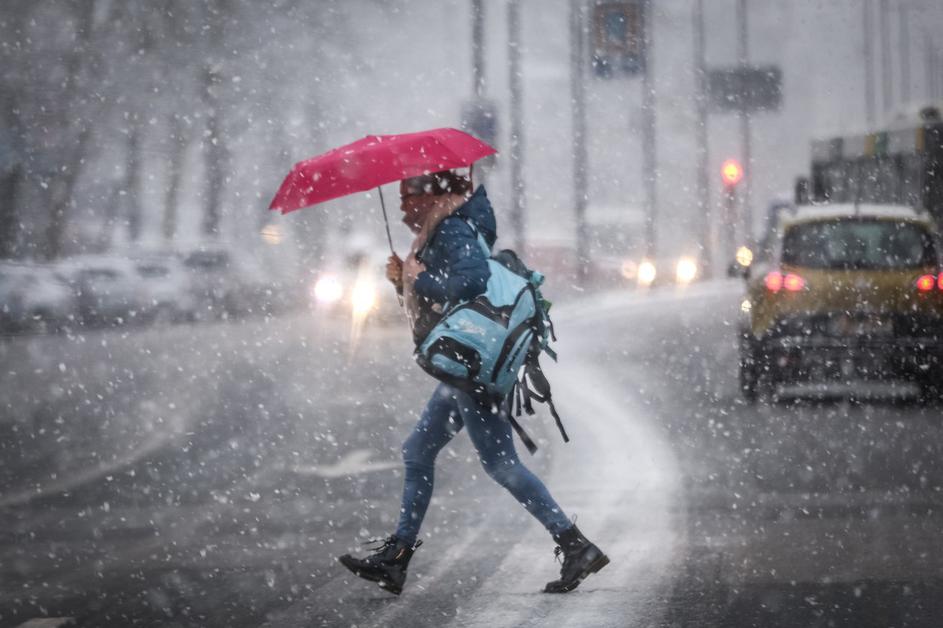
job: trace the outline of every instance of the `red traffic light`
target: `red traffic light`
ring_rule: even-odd
[[[736,185],[742,180],[744,173],[740,162],[735,159],[728,159],[723,162],[721,169],[721,177],[724,185],[731,187]]]

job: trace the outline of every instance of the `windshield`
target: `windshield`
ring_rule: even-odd
[[[932,237],[924,227],[916,223],[903,221],[858,219],[854,220],[843,219],[800,224],[789,228],[784,236],[782,262],[790,265],[811,268],[867,269],[872,270],[918,268],[936,265],[937,261],[936,249]]]

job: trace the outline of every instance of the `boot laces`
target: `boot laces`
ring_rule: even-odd
[[[373,545],[373,547],[367,547],[367,549],[376,553],[381,553],[385,551],[396,544],[397,539],[394,536],[390,536],[384,539],[380,538],[370,539],[361,543],[362,545],[367,546]]]
[[[391,535],[391,536],[384,538],[377,538],[368,540],[360,543],[365,546],[373,545],[373,547],[368,547],[369,550],[377,554],[382,554],[397,544],[399,540],[396,536]],[[411,551],[416,549],[423,544],[423,540],[418,540],[410,547]]]
[[[562,563],[565,567],[567,556],[566,549],[559,545],[554,548],[554,556],[556,561]],[[575,526],[577,522],[577,516],[575,513],[570,520],[572,525]],[[565,555],[563,561],[559,558],[561,554]]]
[[[554,557],[557,562],[563,563],[563,560],[560,559],[560,555],[564,553],[564,559],[565,561],[565,550],[560,546],[556,546],[554,549]]]

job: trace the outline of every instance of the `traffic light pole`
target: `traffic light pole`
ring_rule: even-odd
[[[885,117],[889,114],[892,104],[892,77],[889,23],[889,11],[888,0],[880,0],[878,10],[878,14],[881,48],[881,63],[882,111]]]
[[[657,173],[655,100],[653,76],[653,14],[651,0],[641,0],[645,58],[642,86],[643,147],[643,175],[646,194],[645,217],[645,245],[647,258],[654,261],[657,251],[657,233],[656,229],[657,209]]]
[[[704,0],[695,0],[693,22],[694,44],[694,59],[696,90],[695,98],[696,116],[696,191],[698,208],[700,212],[701,260],[704,276],[712,278],[714,266],[713,254],[717,247],[717,232],[711,200],[709,183],[708,110],[706,82],[707,78],[705,63]]]
[[[471,42],[472,77],[472,97],[470,102],[475,109],[472,118],[479,122],[478,116],[482,113],[477,108],[483,106],[485,102],[486,83],[485,62],[485,9],[483,0],[471,0],[472,25]],[[493,162],[493,158],[487,158],[480,161],[474,171],[477,185],[487,186],[487,182]],[[481,130],[474,122],[469,128],[465,128],[463,122],[463,130],[471,130],[482,139],[486,141],[493,140],[493,137],[481,137],[479,134]]]
[[[864,64],[864,76],[866,121],[869,130],[873,129],[875,122],[874,58],[873,47],[872,0],[862,0],[862,30],[864,34],[863,40]]]
[[[480,100],[484,95],[485,80],[484,69],[484,8],[482,0],[472,0],[472,63],[473,95]]]
[[[724,184],[724,224],[735,224],[734,222],[737,218],[737,209],[736,184]],[[735,240],[736,236],[736,229],[723,229],[723,255],[727,256],[722,262],[727,263],[732,257],[736,244]]]
[[[752,238],[753,231],[752,224],[753,211],[751,206],[752,200],[752,181],[753,177],[752,164],[752,149],[750,121],[749,114],[744,107],[739,111],[742,152],[742,163],[745,174],[745,179],[742,183],[743,190],[739,214],[736,218],[736,224],[740,232],[741,243],[753,249]],[[738,15],[738,55],[741,68],[746,68],[749,62],[748,35],[748,4],[746,0],[739,0]]]

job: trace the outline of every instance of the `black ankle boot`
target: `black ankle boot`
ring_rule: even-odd
[[[609,563],[609,559],[597,546],[586,539],[574,524],[570,529],[553,536],[558,545],[554,552],[556,558],[563,553],[563,561],[560,579],[547,583],[543,592],[552,593],[566,593],[578,587],[581,581],[591,574],[597,572]]]
[[[421,545],[423,541],[418,541],[414,544],[407,543],[399,539],[394,535],[382,541],[380,546],[375,549],[374,553],[362,559],[355,558],[347,554],[337,558],[341,563],[356,575],[367,580],[375,582],[388,591],[397,595],[401,593],[406,577],[407,566],[416,548]]]

